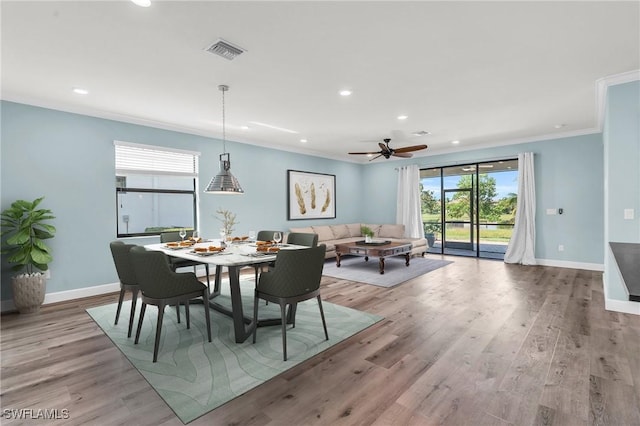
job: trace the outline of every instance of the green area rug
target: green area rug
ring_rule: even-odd
[[[134,336],[127,338],[127,332],[130,307],[129,301],[123,304],[119,324],[113,325],[117,304],[113,304],[87,309],[88,313],[165,401],[183,423],[189,422],[364,329],[380,321],[382,317],[333,304],[328,302],[323,302],[330,340],[325,340],[317,301],[313,299],[299,304],[296,317],[296,327],[287,329],[288,361],[282,361],[281,326],[260,327],[257,332],[257,344],[251,344],[251,338],[240,344],[235,343],[232,319],[211,309],[212,343],[207,342],[203,305],[190,305],[191,329],[187,330],[183,307],[181,314],[181,323],[177,323],[175,307],[166,308],[165,313],[158,362],[153,364],[152,359],[157,310],[154,306],[148,306],[139,343],[134,345],[135,329],[139,316],[139,301],[135,319]],[[241,281],[245,315],[252,315],[254,282]],[[272,318],[280,316],[279,306],[261,301],[259,312],[260,318]],[[228,283],[222,282],[223,294],[216,299],[219,303],[230,306],[229,289]]]

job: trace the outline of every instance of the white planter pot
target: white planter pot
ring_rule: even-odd
[[[46,290],[46,280],[44,274],[40,273],[34,273],[32,274],[22,274],[12,278],[12,284],[14,305],[20,313],[24,314],[37,312],[44,301]]]

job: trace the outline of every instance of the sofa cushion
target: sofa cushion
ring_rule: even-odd
[[[401,239],[405,237],[405,226],[402,224],[383,224],[380,228],[378,236],[382,238],[396,238]]]
[[[333,240],[334,238],[333,232],[330,226],[326,225],[324,226],[312,226],[313,230],[314,233],[318,234],[318,241],[321,242],[329,240]]]
[[[362,236],[361,231],[361,224],[359,223],[355,223],[351,224],[347,224],[345,225],[349,231],[350,237],[360,237]]]
[[[330,227],[333,233],[334,239],[337,239],[348,238],[351,236],[349,230],[347,226],[342,224],[343,225],[330,225]]]
[[[301,233],[315,233],[312,227],[310,226],[308,227],[290,228],[290,232]]]

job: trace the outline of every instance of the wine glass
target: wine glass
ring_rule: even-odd
[[[220,235],[221,242],[221,246],[223,246],[225,245],[226,237],[226,232],[224,228],[221,228],[219,233]]]
[[[185,228],[180,228],[179,233],[180,238],[181,236],[182,242],[184,242],[184,238],[186,237],[186,232]]]
[[[276,230],[273,235],[273,239],[276,243],[276,246],[279,246],[280,241],[282,240],[282,236],[281,232],[277,232]]]
[[[195,243],[199,242],[200,239],[199,232],[200,231],[194,230],[192,234],[192,238]]]
[[[250,230],[248,236],[250,241],[255,242],[256,236],[256,231],[252,230]]]

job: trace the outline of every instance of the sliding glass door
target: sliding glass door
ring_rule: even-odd
[[[428,246],[427,252],[503,259],[513,229],[517,199],[517,159],[503,160],[434,168],[421,170],[422,200],[422,214]]]

